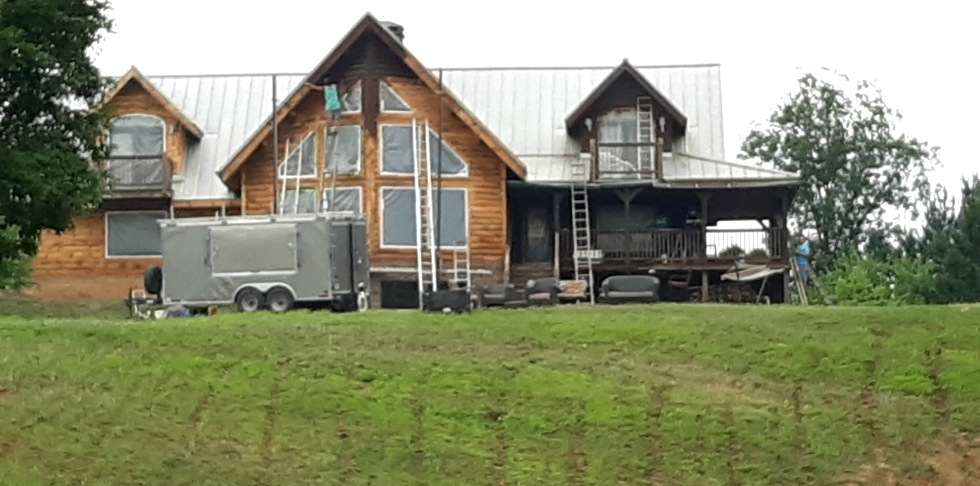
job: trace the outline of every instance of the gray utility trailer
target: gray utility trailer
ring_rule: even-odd
[[[266,308],[275,312],[289,311],[296,302],[329,302],[336,311],[363,310],[367,308],[369,281],[368,241],[366,223],[362,217],[326,213],[270,216],[237,216],[206,218],[172,218],[159,221],[161,228],[163,266],[149,269],[145,277],[147,292],[158,294],[163,304],[180,304],[191,308],[235,303],[240,311],[251,312]]]

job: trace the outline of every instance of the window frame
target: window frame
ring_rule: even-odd
[[[363,187],[359,186],[339,186],[332,189],[330,188],[324,188],[320,196],[321,197],[319,206],[321,212],[332,212],[330,211],[325,211],[324,208],[328,193],[333,190],[341,191],[350,190],[355,190],[358,195],[358,203],[357,214],[362,215],[364,214],[364,198],[363,200],[364,192]]]
[[[411,192],[414,199],[415,191],[414,187],[406,186],[400,186],[384,185],[378,188],[379,210],[379,245],[381,249],[402,250],[417,250],[418,246],[418,239],[416,234],[415,239],[416,243],[411,245],[393,245],[385,243],[385,235],[384,231],[385,223],[385,202],[384,200],[385,192],[389,190],[403,190]],[[464,229],[466,240],[466,246],[444,245],[440,245],[440,249],[450,250],[463,249],[471,245],[470,222],[470,210],[469,189],[465,187],[444,187],[440,189],[447,192],[460,191],[463,193],[464,208]],[[438,190],[433,190],[433,212],[436,213],[435,207],[435,203],[438,199]],[[418,220],[416,216],[415,223],[417,233],[418,229],[417,224]],[[437,230],[440,229],[436,220],[435,225]],[[413,202],[413,212],[414,207],[417,203]]]
[[[148,113],[139,112],[121,115],[111,118],[109,125],[109,145],[110,153],[108,159],[113,160],[149,159],[160,158],[166,156],[168,144],[168,133],[166,120],[159,116]],[[162,136],[162,143],[161,152],[157,154],[147,155],[122,155],[112,156],[112,132],[114,124],[117,120],[128,119],[142,119],[151,120],[160,125]]]
[[[410,152],[413,164],[415,163],[415,142],[411,140],[412,124],[396,123],[384,123],[379,125],[378,141],[379,147],[379,172],[380,176],[391,177],[415,177],[416,170],[413,165],[413,170],[407,173],[389,172],[385,170],[385,149],[384,132],[386,128],[391,127],[407,128],[410,134],[411,148]]]
[[[381,113],[400,114],[409,114],[414,112],[414,108],[403,98],[398,94],[390,84],[384,80],[379,80],[379,106]],[[384,100],[383,93],[386,88],[389,91],[391,95],[407,107],[407,110],[393,110],[384,108]]]
[[[303,137],[295,149],[286,154],[285,158],[277,164],[277,180],[294,180],[299,179],[301,180],[316,179],[320,171],[317,153],[317,145],[316,135],[317,131],[313,130]],[[312,174],[302,175],[303,164],[302,155],[303,146],[307,141],[312,139],[314,147],[314,170]],[[300,175],[287,175],[283,173],[288,164],[288,159],[298,153],[299,158],[298,163],[298,167],[300,171]]]
[[[348,127],[353,127],[357,129],[357,168],[356,172],[348,174],[337,173],[337,177],[355,177],[362,176],[364,172],[364,165],[363,128],[360,124],[354,123],[336,125],[335,127],[338,131],[338,137],[341,130]],[[323,177],[332,177],[333,173],[327,166],[327,158],[330,149],[329,136],[330,127],[324,128],[324,149],[322,161],[323,173]]]
[[[167,219],[169,216],[166,210],[135,210],[131,211],[121,210],[114,210],[112,211],[105,211],[103,215],[104,225],[104,256],[106,260],[131,259],[139,259],[162,258],[162,248],[160,254],[126,255],[114,255],[110,254],[109,233],[110,235],[110,215],[117,214],[156,214],[162,216],[156,219]],[[161,247],[162,245],[162,236],[161,238]]]
[[[363,110],[363,85],[361,79],[354,82],[346,92],[339,93],[341,104],[341,114],[360,114]],[[344,99],[356,90],[360,91],[359,92],[357,97],[358,101],[358,110],[347,110],[344,101]]]
[[[436,171],[432,174],[442,178],[449,178],[460,179],[469,177],[469,163],[442,137],[434,130],[430,126],[428,130],[429,132],[427,142],[434,137],[439,141],[440,149],[444,147],[460,161],[463,165],[464,169],[462,172],[454,174],[443,174]],[[430,168],[435,168],[437,161],[432,158],[431,149],[427,151],[428,165]]]

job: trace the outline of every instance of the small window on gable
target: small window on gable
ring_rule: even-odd
[[[394,91],[388,83],[384,81],[380,81],[380,94],[381,110],[385,112],[411,112],[412,108]]]
[[[341,102],[343,106],[342,113],[358,113],[361,111],[362,103],[362,86],[360,81],[357,81],[348,91],[341,96]]]
[[[329,189],[325,189],[323,193],[323,202],[322,207],[324,212],[352,212],[359,215],[363,212],[362,205],[362,187],[352,186],[354,187],[338,187],[333,190]]]
[[[325,176],[332,176],[336,167],[336,175],[358,175],[361,170],[362,144],[361,125],[342,125],[336,127],[335,133],[331,135],[328,128],[326,139],[327,150],[325,152],[327,159],[324,164]]]
[[[468,173],[468,169],[466,164],[462,159],[445,141],[440,139],[439,135],[429,127],[428,139],[429,155],[429,162],[433,173],[438,173],[444,176],[460,176],[465,177]],[[439,147],[438,152],[436,151],[435,147]],[[439,157],[441,151],[441,161]]]
[[[302,189],[298,191],[295,189],[287,189],[282,200],[282,214],[303,214],[316,212],[317,200],[317,191],[313,189]]]
[[[381,125],[382,148],[381,159],[381,174],[386,175],[413,175],[415,171],[415,166],[412,125]]]
[[[311,132],[302,141],[297,148],[291,150],[286,159],[285,163],[280,163],[279,168],[279,177],[290,178],[304,178],[315,177],[317,173],[316,146],[316,141],[315,132]]]

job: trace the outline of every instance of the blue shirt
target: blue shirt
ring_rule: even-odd
[[[797,256],[798,265],[801,267],[806,267],[808,264],[808,258],[810,254],[810,249],[809,244],[805,242],[798,246],[797,251],[799,254]]]

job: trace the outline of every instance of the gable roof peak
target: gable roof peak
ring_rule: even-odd
[[[104,96],[98,107],[101,107],[109,103],[114,98],[131,82],[135,82],[154,99],[166,110],[179,121],[180,125],[199,140],[203,137],[203,130],[174,104],[172,100],[167,97],[145,76],[141,72],[134,64],[130,68]]]

